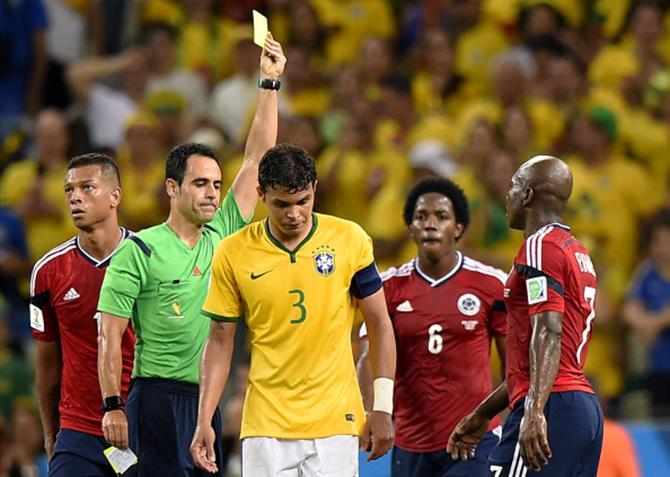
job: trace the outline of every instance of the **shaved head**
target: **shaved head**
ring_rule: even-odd
[[[561,201],[566,202],[572,194],[573,180],[572,173],[568,165],[560,159],[552,156],[544,155],[538,155],[528,160],[519,167],[517,173],[526,179],[526,186],[535,190],[536,194],[552,196]]]
[[[507,196],[507,213],[510,227],[528,232],[529,230],[533,231],[549,223],[562,221],[562,215],[573,189],[573,178],[571,170],[565,162],[558,158],[546,155],[540,155],[530,159],[520,166],[512,179],[510,189]]]

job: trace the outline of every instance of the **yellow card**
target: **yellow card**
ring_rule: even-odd
[[[266,16],[259,12],[255,10],[252,11],[253,17],[254,43],[262,48],[265,46],[265,43],[268,32],[268,21]]]

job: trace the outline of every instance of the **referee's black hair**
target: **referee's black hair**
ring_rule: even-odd
[[[264,193],[271,189],[284,189],[291,194],[307,189],[311,184],[315,184],[317,179],[315,164],[313,160],[304,149],[292,144],[280,144],[266,151],[259,165],[259,185]]]
[[[448,179],[440,177],[427,177],[418,182],[409,193],[405,203],[403,215],[405,223],[408,227],[411,224],[418,199],[424,194],[435,193],[442,195],[449,199],[453,205],[456,222],[463,226],[463,230],[460,236],[456,240],[462,237],[469,224],[470,220],[469,208],[467,199],[462,189],[452,181]]]
[[[166,165],[165,178],[175,180],[181,187],[186,172],[188,159],[193,155],[199,155],[211,158],[219,164],[219,160],[211,148],[205,144],[197,143],[182,143],[172,149],[168,155]]]
[[[99,165],[101,168],[101,175],[113,178],[115,186],[121,187],[121,181],[118,166],[114,159],[105,154],[98,152],[93,152],[80,155],[75,157],[70,160],[67,166],[67,171],[74,169],[91,165]]]

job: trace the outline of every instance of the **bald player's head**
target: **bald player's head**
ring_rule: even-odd
[[[545,218],[550,221],[560,219],[570,196],[572,192],[573,182],[572,172],[567,164],[560,159],[552,156],[543,155],[533,157],[521,165],[513,177],[507,199],[507,210],[510,227],[524,230],[530,214],[535,221],[541,221]]]

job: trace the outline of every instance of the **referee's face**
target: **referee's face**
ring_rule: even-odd
[[[186,172],[181,186],[177,186],[175,181],[168,185],[168,192],[171,198],[172,208],[176,207],[178,213],[182,215],[187,221],[197,225],[202,225],[213,220],[220,202],[221,174],[220,168],[216,161],[208,157],[195,154],[188,159]]]

